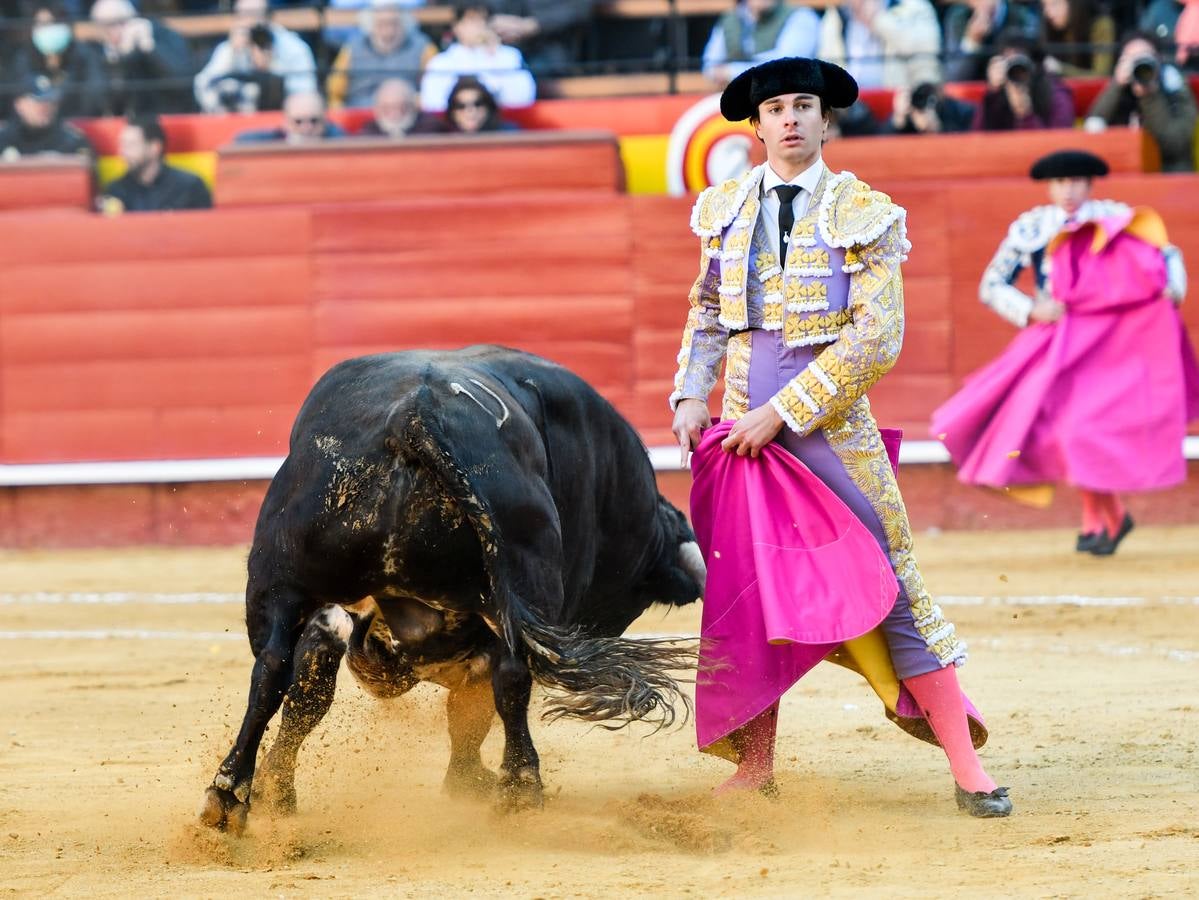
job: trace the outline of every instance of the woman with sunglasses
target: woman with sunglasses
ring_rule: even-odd
[[[519,130],[519,126],[502,118],[495,98],[483,83],[473,76],[462,76],[457,80],[449,95],[446,117],[446,131],[453,133],[472,133]]]

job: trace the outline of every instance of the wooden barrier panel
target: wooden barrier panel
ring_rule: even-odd
[[[1115,173],[1131,173],[1147,171],[1149,155],[1146,133],[1136,129],[1114,128],[1094,135],[1077,129],[949,134],[935,136],[917,135],[896,135],[835,140],[828,143],[823,154],[832,169],[853,171],[873,184],[889,180],[933,179],[938,180],[1005,177],[1026,178],[1033,162],[1048,153],[1065,148],[1084,149],[1102,156]]]
[[[326,142],[316,146],[290,146],[283,143],[234,145],[223,149],[219,156],[215,201],[218,206],[395,201],[416,195],[471,197],[548,189],[612,193],[623,189],[623,170],[615,137],[609,132],[577,132],[573,133],[506,133],[471,136],[420,136],[400,142],[360,138]]]
[[[455,347],[474,342],[502,342],[547,356],[579,372],[627,414],[651,446],[672,443],[666,402],[700,247],[687,227],[692,200],[584,190],[503,195],[423,197],[385,203],[318,205],[103,217],[64,213],[7,213],[0,251],[0,463],[273,455],[284,453],[289,426],[307,389],[327,367],[348,356],[413,347]],[[981,272],[1015,214],[1045,201],[1045,187],[1024,178],[957,181],[874,181],[907,208],[913,250],[904,271],[907,318],[905,349],[896,368],[870,394],[879,420],[925,438],[929,414],[969,373],[999,352],[1015,331],[976,300]],[[1097,195],[1157,207],[1192,266],[1199,257],[1199,176],[1122,175],[1096,182]],[[1199,303],[1182,307],[1193,330],[1199,332]]]
[[[0,211],[62,209],[87,211],[92,209],[93,187],[91,164],[79,156],[42,155],[0,162]]]

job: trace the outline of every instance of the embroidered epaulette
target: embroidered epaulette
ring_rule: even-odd
[[[822,236],[829,245],[840,248],[863,247],[877,240],[896,222],[905,222],[906,211],[892,201],[887,194],[873,190],[850,172],[842,172],[829,180],[821,206],[819,221]]]
[[[1049,243],[1061,230],[1066,220],[1066,213],[1057,205],[1042,205],[1028,210],[1017,217],[1009,228],[1007,239],[1008,244],[1019,253],[1027,255],[1045,249]],[[1081,221],[1109,218],[1129,211],[1128,205],[1116,201],[1104,200],[1089,200],[1075,217]]]
[[[749,190],[754,182],[755,170],[751,170],[740,178],[730,179],[706,189],[701,193],[693,209],[691,219],[691,229],[697,236],[704,237],[718,236],[735,218],[745,200]]]

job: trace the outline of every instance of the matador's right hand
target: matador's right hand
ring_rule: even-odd
[[[698,399],[683,399],[678,402],[672,427],[672,431],[679,443],[681,453],[680,462],[682,467],[686,467],[689,453],[697,447],[704,431],[711,426],[711,418],[706,402]]]

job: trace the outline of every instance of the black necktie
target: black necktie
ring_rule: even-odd
[[[779,266],[785,268],[790,234],[795,222],[795,217],[793,201],[802,189],[798,186],[783,184],[774,188],[780,203],[778,216],[779,238]]]

